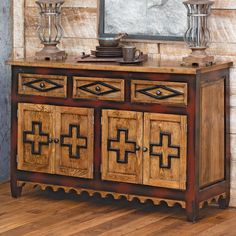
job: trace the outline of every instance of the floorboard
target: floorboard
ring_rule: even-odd
[[[0,236],[85,236],[119,236],[123,235],[128,236],[175,236],[179,235],[184,236],[221,236],[225,235],[230,236],[236,236],[236,209],[232,208],[225,210],[218,209],[216,206],[209,206],[201,211],[201,218],[197,223],[193,224],[186,221],[184,210],[179,208],[169,208],[165,206],[154,206],[150,204],[142,204],[135,202],[130,203],[125,200],[102,199],[98,197],[79,196],[75,194],[65,194],[62,190],[56,193],[50,190],[44,191],[37,189],[25,189],[21,198],[15,199],[11,198],[9,183],[0,184]]]

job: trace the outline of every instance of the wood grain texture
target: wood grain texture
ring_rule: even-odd
[[[87,8],[75,7],[62,7],[62,25],[64,32],[64,37],[66,38],[70,37],[71,38],[96,38],[97,36],[97,8],[91,8],[85,7]],[[24,15],[25,21],[25,37],[37,37],[37,28],[39,24],[40,20],[39,10],[35,3],[35,7],[25,7],[24,11],[25,17]]]
[[[194,75],[200,73],[205,73],[228,68],[232,66],[232,62],[220,62],[208,67],[189,67],[181,66],[181,62],[177,61],[166,61],[150,60],[140,65],[125,65],[121,66],[117,63],[77,63],[75,57],[69,57],[66,61],[60,62],[50,62],[50,68],[59,68],[70,69],[93,70],[111,71],[130,72],[136,72],[159,73],[181,74],[190,75]],[[9,60],[7,64],[14,65],[32,67],[44,67],[48,68],[48,61],[37,61],[32,58],[26,58],[28,59]]]
[[[55,137],[60,140],[61,145],[57,145],[56,151],[55,168],[55,174],[92,179],[93,177],[93,171],[94,149],[94,113],[93,109],[65,107],[57,107],[53,106],[53,108],[56,112],[55,121],[56,125],[55,130]],[[61,146],[63,145],[69,145],[72,147],[66,146]]]
[[[206,200],[207,201],[203,201],[199,203],[199,207],[202,208],[203,208],[205,204],[211,205],[209,204],[214,203],[214,204],[218,203],[219,199],[226,198],[226,194],[224,193],[219,195],[218,195]]]
[[[186,83],[162,82],[156,81],[155,82],[151,81],[137,80],[132,80],[131,83],[131,100],[132,102],[153,103],[165,104],[176,105],[180,104],[181,105],[187,105],[187,100],[188,96],[187,85]],[[175,92],[179,93],[178,95],[171,97]],[[143,94],[143,90],[145,90],[145,94]],[[159,95],[160,99],[157,99]],[[162,97],[167,97],[163,99],[162,98]]]
[[[169,207],[173,207],[177,205],[182,206],[180,207],[185,208],[185,202],[183,201],[174,200],[161,198],[149,197],[140,195],[124,194],[114,192],[102,191],[98,191],[90,189],[80,188],[64,187],[66,186],[51,185],[39,183],[29,182],[19,181],[19,185],[28,185],[32,187],[33,188],[39,187],[43,190],[47,190],[45,189],[50,188],[56,192],[62,189],[67,193],[75,192],[80,195],[81,194],[87,193],[90,197],[96,196],[96,194],[99,194],[102,198],[106,198],[110,196],[112,196],[115,200],[119,200],[123,198],[124,198],[129,201],[133,201],[138,199],[141,203],[146,203],[151,201],[154,205],[159,205],[165,202]]]
[[[124,80],[120,79],[99,78],[77,77],[73,77],[73,98],[78,99],[92,99],[103,100],[120,101],[124,101]],[[89,87],[83,89],[84,86],[88,86]]]
[[[24,27],[24,1],[26,0],[14,0],[12,1],[13,5],[13,46],[14,48],[13,52],[13,56],[16,58],[24,58],[25,54],[25,46]]]
[[[231,114],[230,119],[231,124],[230,133],[232,134],[236,134],[236,107],[232,107],[230,111],[230,116]]]
[[[231,155],[232,161],[236,161],[236,135],[235,134],[231,134],[230,137],[231,143],[230,147],[231,145]]]
[[[22,170],[56,174],[86,178],[93,178],[93,143],[94,139],[93,118],[93,109],[77,108],[69,108],[46,105],[24,104],[20,103],[18,107],[19,111],[18,120],[18,169]],[[73,127],[70,134],[70,125]],[[64,137],[64,142],[62,143],[62,137]],[[67,146],[62,146],[62,144],[66,144]],[[81,149],[77,147],[81,145]]]
[[[214,9],[214,8],[219,9],[221,9],[223,11],[225,9],[236,9],[235,0],[215,0],[214,3],[215,4],[211,7]]]
[[[81,197],[70,194],[65,194],[61,191],[57,192],[35,190],[31,191],[31,186],[26,190],[21,200],[11,199],[9,191],[9,184],[0,185],[0,213],[2,216],[0,219],[0,234],[7,236],[15,235],[22,236],[35,236],[56,235],[60,232],[64,235],[83,235],[90,236],[99,235],[103,236],[112,235],[117,236],[126,235],[131,236],[140,235],[144,236],[151,235],[161,235],[165,236],[176,235],[192,236],[193,235],[207,235],[211,236],[220,235],[235,236],[235,230],[236,210],[232,208],[225,210],[218,209],[214,206],[202,210],[201,219],[197,224],[187,223],[184,217],[184,210],[177,208],[169,208],[162,206],[153,206],[146,204],[128,203],[123,200],[118,201],[109,199],[104,200],[100,198]]]
[[[143,183],[147,185],[180,189],[184,190],[186,187],[187,162],[186,158],[187,152],[187,116],[170,115],[164,114],[144,113],[144,147],[148,147],[148,152],[144,152],[143,171]],[[160,156],[155,156],[151,153],[161,153],[162,157],[162,161]],[[168,137],[161,137],[161,134],[168,134]],[[178,153],[176,149],[176,147],[180,148]],[[170,156],[175,156],[178,158],[170,158]],[[151,148],[154,143],[155,147]],[[170,166],[166,165],[170,163]],[[160,145],[158,148],[157,144]]]
[[[231,43],[235,43],[236,41],[236,35],[235,30],[236,18],[235,13],[236,15],[236,9],[234,10],[224,10],[218,9],[216,10],[212,10],[212,14],[209,18],[209,29],[211,33],[211,38],[212,42],[217,43],[225,43],[223,44]]]
[[[96,0],[85,0],[87,1],[81,0],[66,0],[64,4],[63,3],[63,7],[72,7],[89,8],[97,8],[98,4],[98,1]],[[36,6],[35,1],[36,0],[25,0],[25,7],[34,7]]]
[[[48,142],[49,137],[51,138],[54,129],[53,106],[30,104],[19,104],[18,107],[18,152],[18,169],[21,170],[41,172],[48,173],[54,173],[54,167],[53,160],[55,157],[55,149],[54,144],[50,143],[46,145],[41,145],[40,142]],[[41,130],[39,125],[34,124],[34,122],[41,123]],[[28,132],[28,134],[24,137],[24,132]],[[39,133],[44,133],[45,135],[43,136]],[[33,149],[34,151],[37,154],[33,154]],[[48,138],[44,136],[47,134]],[[32,144],[28,143],[32,141]],[[29,133],[32,132],[32,134]]]
[[[98,43],[97,39],[90,39],[72,38],[63,38],[59,44],[58,43],[58,47],[61,49],[65,49],[67,54],[74,57],[74,58],[78,57],[82,55],[82,52],[86,52],[84,53],[89,54],[91,53],[91,49],[95,49],[95,48],[98,44]],[[26,38],[25,43],[26,47],[25,48],[25,58],[34,57],[36,52],[41,50],[43,46],[41,45],[39,40],[38,37],[30,37]]]
[[[46,75],[28,74],[24,74],[20,73],[18,77],[18,92],[19,94],[32,95],[44,96],[55,97],[67,97],[67,77],[65,76],[53,75]]]
[[[201,187],[224,179],[225,175],[224,169],[225,161],[225,150],[224,135],[225,131],[224,120],[225,107],[224,100],[225,95],[224,86],[224,78],[223,78],[214,83],[203,83],[201,87],[201,98],[200,133],[200,164],[199,168],[200,174],[200,179],[199,179]]]
[[[103,110],[102,115],[102,180],[109,180],[121,182],[133,183],[142,184],[142,152],[143,122],[143,113],[139,112],[124,111],[114,110]],[[118,150],[117,152],[111,150]],[[136,149],[137,145],[139,148]],[[128,133],[122,132],[124,131]]]
[[[231,178],[234,179],[236,178],[236,161],[232,161],[232,163],[231,170],[232,170],[231,174]],[[236,190],[236,182],[234,181],[232,181],[231,186],[233,190]]]

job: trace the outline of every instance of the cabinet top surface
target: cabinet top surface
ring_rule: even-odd
[[[120,63],[112,62],[107,63],[103,62],[88,62],[78,63],[75,58],[69,58],[64,61],[39,61],[32,58],[25,59],[9,59],[8,64],[16,66],[37,67],[53,68],[70,69],[91,70],[114,71],[137,72],[162,73],[185,74],[194,74],[205,73],[217,70],[231,67],[234,64],[231,62],[216,62],[214,65],[206,67],[199,67],[181,66],[181,62],[173,61],[162,61],[158,60],[148,59],[148,61],[141,64],[129,65],[131,64],[123,65],[118,64]]]

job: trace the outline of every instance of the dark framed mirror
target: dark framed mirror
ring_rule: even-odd
[[[129,38],[138,39],[170,40],[181,41],[183,40],[183,36],[187,28],[187,12],[181,0],[100,0],[99,34],[100,37],[110,37],[116,35],[121,32],[125,32],[129,34]]]

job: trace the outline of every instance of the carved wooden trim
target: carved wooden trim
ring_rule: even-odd
[[[199,208],[203,208],[205,204],[210,204],[214,202],[218,203],[219,199],[221,198],[226,199],[226,193],[222,193],[222,194],[212,197],[199,203]]]
[[[46,184],[39,183],[33,182],[22,181],[18,181],[18,185],[20,186],[31,185],[33,188],[40,187],[41,190],[45,190],[46,188],[50,188],[55,192],[61,189],[62,189],[67,193],[71,192],[75,192],[79,195],[84,192],[88,193],[91,197],[98,193],[99,193],[102,198],[107,198],[105,197],[112,196],[116,200],[120,199],[124,197],[125,198],[129,201],[133,201],[133,200],[137,199],[142,203],[144,203],[148,201],[152,201],[154,205],[158,205],[164,202],[170,207],[172,207],[176,205],[177,204],[181,206],[182,208],[186,208],[186,203],[183,201],[166,199],[164,198],[159,198],[144,196],[136,195],[121,193],[102,191],[89,189],[81,188],[76,188],[63,186]]]
[[[160,159],[159,163],[159,167],[162,168],[171,169],[171,159],[174,158],[180,158],[180,147],[178,146],[173,145],[172,142],[171,137],[171,133],[165,132],[160,132],[160,142],[157,144],[150,144],[150,155],[159,157]],[[167,156],[168,163],[169,164],[165,165],[163,160],[164,158],[164,154],[163,150],[160,150],[161,149],[163,148],[163,145],[166,145],[166,143],[164,143],[164,136],[166,136],[168,141],[167,141],[167,145],[168,151],[170,148],[170,152],[172,149],[172,152],[168,153]],[[160,151],[156,152],[154,150],[155,146],[157,148],[159,148],[159,150]],[[172,154],[173,150],[177,152],[177,154]]]
[[[87,149],[87,144],[88,142],[87,137],[85,137],[81,136],[80,131],[80,125],[77,125],[69,124],[69,134],[61,134],[61,147],[68,147],[69,149],[69,157],[73,159],[80,159],[80,149],[85,148],[83,149]],[[72,140],[74,139],[72,138],[76,138],[77,139],[76,146],[76,154],[73,153],[73,146],[74,144]],[[76,131],[76,137],[73,137],[73,129],[77,130]],[[66,140],[70,139],[70,142],[66,141]],[[83,142],[82,144],[80,143]]]
[[[23,131],[23,143],[31,144],[31,151],[32,155],[42,155],[42,146],[49,146],[50,142],[49,138],[49,134],[48,133],[44,133],[42,129],[42,122],[34,121],[32,121],[32,129],[29,131]],[[38,135],[41,139],[39,140],[34,139],[36,138],[28,139],[28,138],[30,135],[34,137]],[[38,134],[36,134],[36,127],[38,127]],[[47,139],[44,141],[43,142],[43,137]],[[38,148],[35,148],[35,146],[38,146]],[[35,144],[39,143],[38,144],[38,145]]]
[[[179,82],[156,81],[139,80],[132,80],[131,83],[131,101],[134,102],[163,104],[180,105],[187,105],[188,101],[188,87],[187,83]]]
[[[100,100],[119,101],[124,101],[124,80],[122,79],[99,78],[81,77],[75,77],[77,76],[73,77],[73,98],[76,99],[95,99]]]
[[[123,164],[127,164],[128,162],[128,157],[129,153],[136,153],[136,146],[137,146],[136,142],[132,141],[129,140],[128,134],[129,130],[127,129],[118,128],[117,133],[117,137],[114,139],[108,139],[107,151],[111,151],[116,152],[117,158],[117,163]],[[121,152],[120,148],[115,148],[113,147],[113,143],[120,143],[121,141],[121,135],[122,131],[125,135],[125,143],[122,144],[125,146],[124,155],[122,158],[120,151]],[[126,144],[128,145],[132,145],[134,147],[131,149],[126,149]]]
[[[29,74],[21,73],[18,76],[18,94],[31,95],[43,96],[52,97],[57,97],[66,98],[67,96],[67,76],[53,75],[30,74]]]

